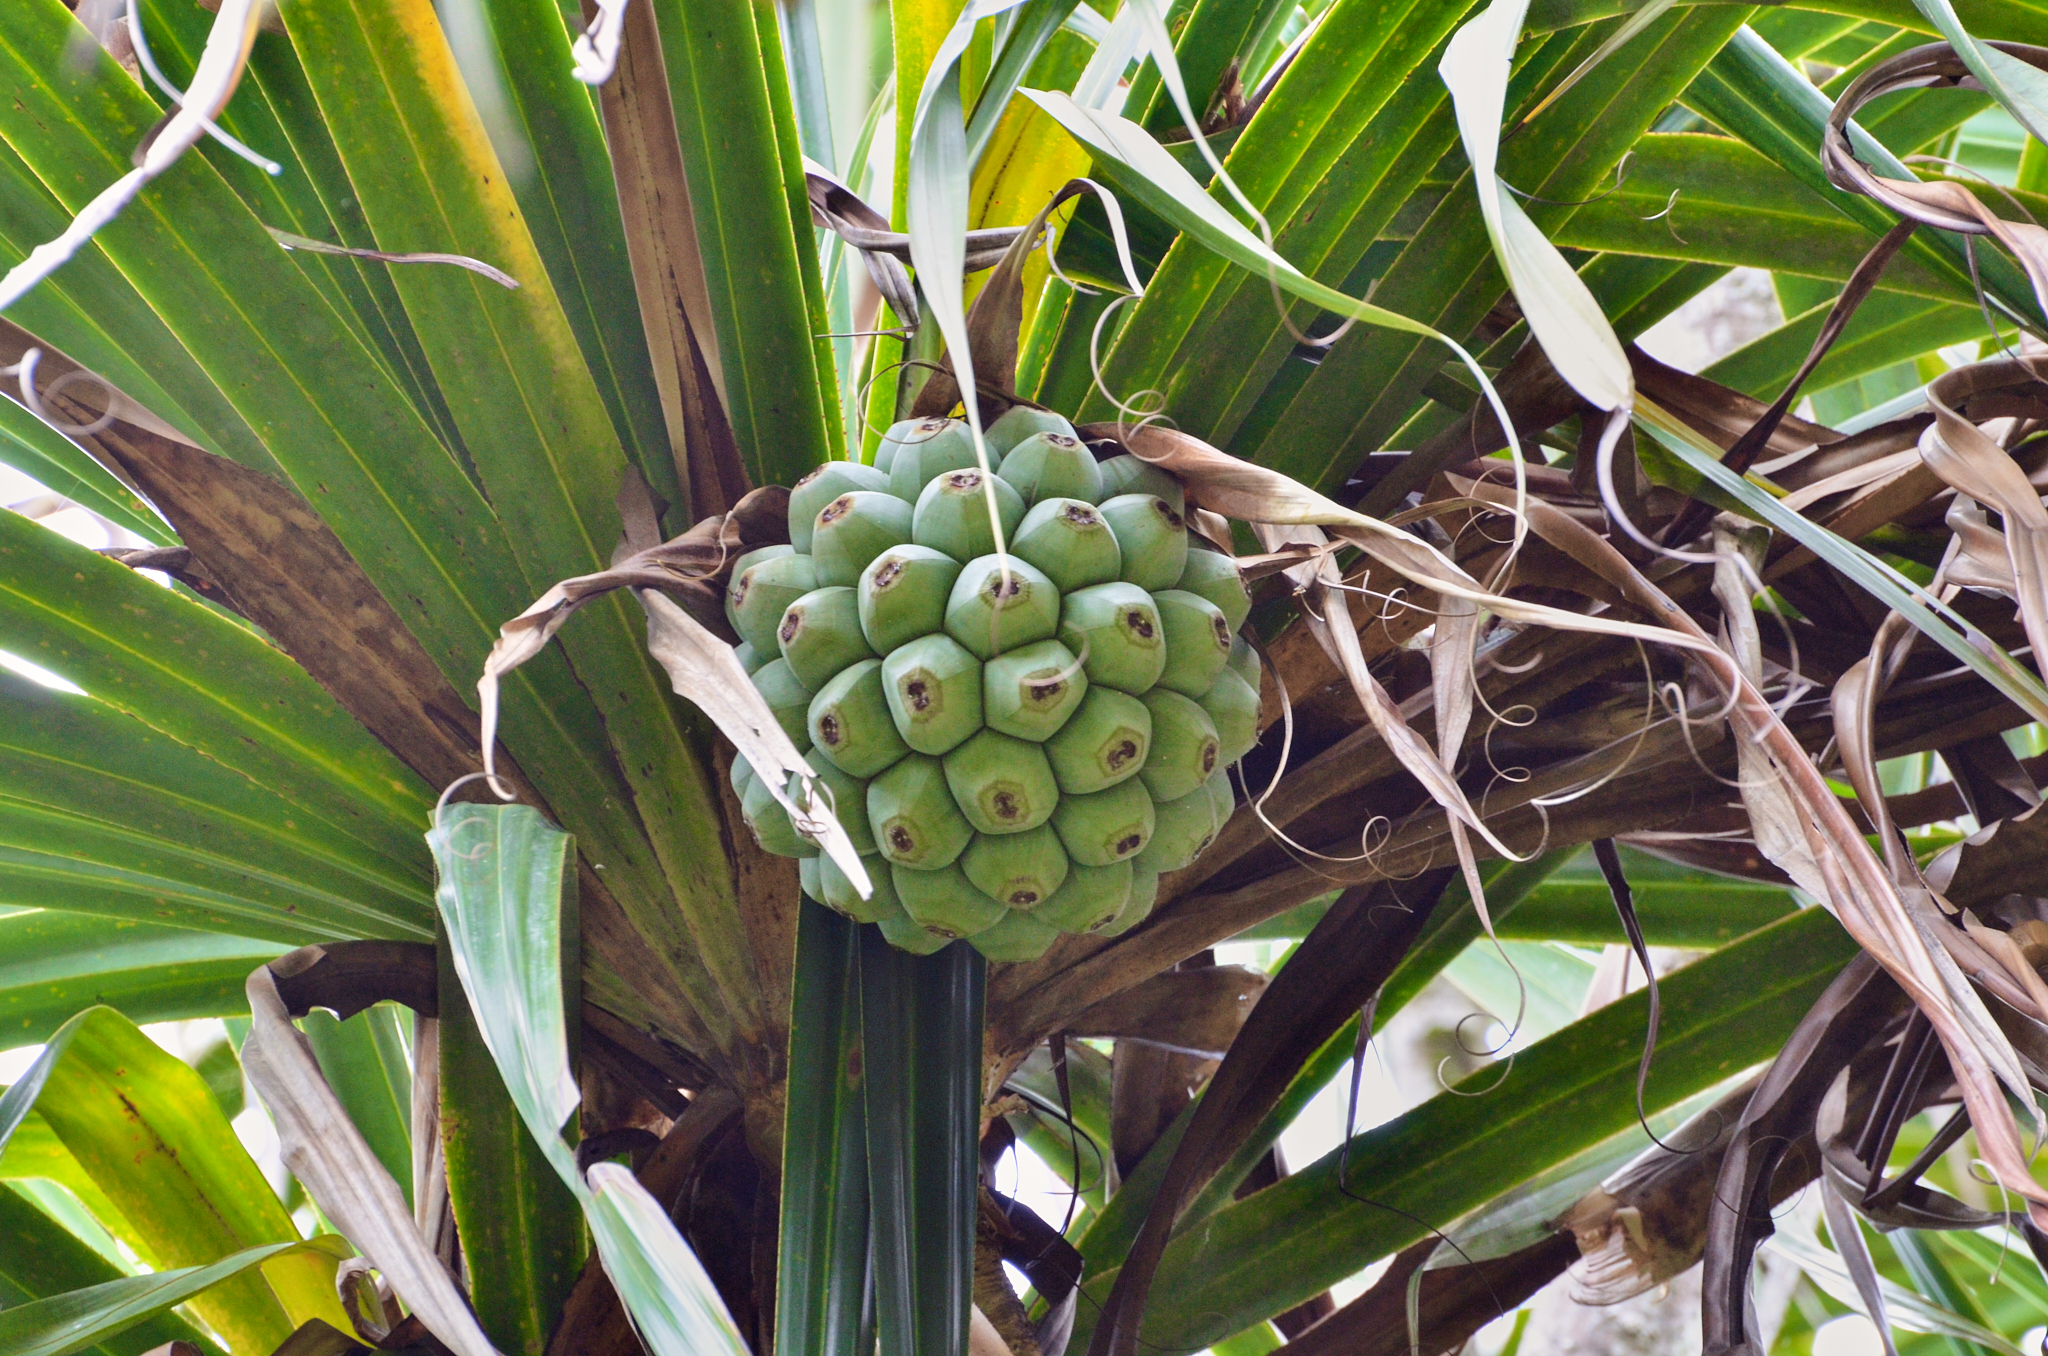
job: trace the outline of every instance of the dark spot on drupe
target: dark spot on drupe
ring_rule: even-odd
[[[999,790],[990,795],[989,804],[994,818],[1002,820],[1013,820],[1021,817],[1025,812],[1022,802],[1014,792],[1007,790]]]
[[[977,470],[961,470],[948,474],[944,479],[947,488],[958,491],[974,491],[981,487],[981,476]]]
[[[1155,628],[1150,616],[1142,610],[1132,609],[1126,615],[1125,622],[1127,630],[1140,639],[1149,640],[1154,636]]]
[[[840,722],[836,715],[828,713],[819,719],[819,736],[823,743],[835,746],[841,743],[843,735]]]
[[[787,611],[779,628],[779,637],[785,644],[793,640],[801,628],[803,613],[794,607]]]
[[[874,574],[872,587],[876,591],[886,590],[904,576],[905,564],[901,559],[890,558]]]
[[[1132,833],[1127,835],[1116,843],[1114,850],[1114,856],[1124,856],[1137,851],[1142,844],[1142,834]]]
[[[912,678],[905,683],[903,689],[911,710],[921,712],[928,710],[932,704],[932,695],[927,681],[922,678]]]
[[[1204,745],[1201,762],[1202,770],[1205,775],[1213,773],[1216,765],[1218,749],[1216,744],[1212,742]]]
[[[819,513],[818,524],[822,526],[834,523],[847,516],[853,509],[852,496],[850,493],[836,499]]]
[[[888,830],[890,844],[897,852],[908,854],[915,846],[915,837],[905,828],[898,824]]]
[[[1112,771],[1120,770],[1128,763],[1139,756],[1139,748],[1135,739],[1126,738],[1110,747],[1107,756],[1107,762]]]

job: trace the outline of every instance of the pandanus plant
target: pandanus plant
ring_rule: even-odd
[[[0,12],[0,355],[22,398],[0,404],[0,459],[125,535],[97,554],[19,514],[0,515],[0,645],[47,681],[2,680],[0,1013],[39,1053],[0,1103],[0,1352],[281,1351],[998,1353],[1447,1351],[1569,1270],[1584,1301],[1618,1302],[1702,1264],[1706,1349],[1763,1351],[1748,1277],[1779,1202],[1816,1182],[1829,1242],[1796,1225],[1777,1240],[1843,1309],[1995,1348],[2032,1321],[1961,1275],[2048,1220],[2025,1150],[2048,1073],[2048,910],[2031,733],[2043,722],[2042,331],[2045,18],[2030,7],[1839,0],[1787,7],[1130,0],[895,0],[888,78],[841,155],[812,0],[442,0],[18,0]],[[1445,973],[1512,1027],[1513,1056],[1353,1135],[1367,1044]],[[1772,269],[1788,321],[1696,375],[1660,364],[1633,341],[1735,265]],[[1290,1175],[1280,1134],[1349,1064],[1351,1117],[1330,1155]],[[236,1045],[186,1068],[133,1023],[224,1014]],[[230,1131],[246,1072],[294,1183],[282,1201]],[[1058,1222],[1004,1193],[1020,1144],[1071,1188]],[[1972,178],[1987,116],[2025,141],[2005,187]],[[1295,939],[1279,968],[1214,964],[1229,939]],[[1941,1156],[1966,1137],[2005,1198],[1994,1211]],[[1570,1004],[1533,1012],[1523,970],[1565,965]],[[1593,973],[1565,944],[1608,944],[1647,984]],[[1948,778],[1904,787],[1898,761],[1932,754]],[[1387,1262],[1341,1309],[1330,1288]]]

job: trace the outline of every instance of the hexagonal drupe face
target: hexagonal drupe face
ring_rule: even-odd
[[[1126,905],[1131,890],[1133,867],[1129,861],[1119,861],[1106,866],[1071,865],[1065,882],[1053,896],[1033,910],[1033,916],[1066,932],[1088,932],[1111,921]]]
[[[913,753],[868,783],[868,814],[878,851],[894,864],[915,871],[936,870],[954,862],[972,839],[973,830],[952,797],[940,760]]]
[[[859,614],[864,633],[876,653],[885,655],[900,645],[943,629],[947,600],[962,568],[959,562],[941,552],[909,543],[884,550],[863,570],[857,590]]]
[[[997,924],[1007,912],[1004,906],[974,887],[957,864],[952,864],[934,871],[899,870],[894,878],[899,898],[907,912],[919,925],[932,932],[954,939],[971,936]]]
[[[978,831],[989,834],[1019,833],[1047,822],[1059,797],[1050,766],[1040,745],[985,729],[944,758],[946,779],[961,812]]]
[[[1061,600],[1057,589],[1045,574],[1018,557],[988,555],[969,562],[955,582],[946,607],[946,632],[978,658],[985,659],[1055,635],[1060,617]]]
[[[981,663],[950,637],[942,634],[923,637],[897,648],[882,662],[883,691],[897,730],[909,747],[918,752],[933,755],[945,754],[979,731],[983,723],[983,676]]]
[[[1177,800],[1155,803],[1155,834],[1137,860],[1137,864],[1156,871],[1176,870],[1189,864],[1212,839],[1217,829],[1216,804],[1205,783]]]
[[[1090,684],[1138,695],[1148,690],[1159,680],[1166,661],[1165,635],[1153,598],[1136,585],[1119,582],[1095,586],[1067,594],[1062,603],[1060,638],[1082,660]]]
[[[1176,587],[1205,597],[1223,612],[1233,634],[1243,626],[1251,606],[1251,598],[1235,559],[1220,552],[1191,545],[1184,568]]]
[[[788,604],[820,586],[814,560],[810,556],[783,554],[756,561],[735,575],[727,596],[727,616],[741,636],[759,652],[772,655],[780,653],[776,632]]]
[[[1075,437],[1058,433],[1039,433],[1025,439],[1004,455],[1003,475],[1031,505],[1052,498],[1071,498],[1093,503],[1102,496],[1102,478],[1093,453]]]
[[[1049,824],[1025,832],[1000,835],[978,834],[959,860],[963,871],[975,887],[1011,909],[1032,909],[1048,901],[1063,884],[1069,872],[1069,858]]]
[[[1223,612],[1201,595],[1171,588],[1153,594],[1166,638],[1166,661],[1158,685],[1194,698],[1207,691],[1228,660],[1233,636]]]
[[[1123,454],[1099,463],[1103,481],[1103,499],[1132,494],[1143,494],[1159,498],[1179,513],[1185,514],[1185,491],[1179,480],[1170,473],[1133,455]]]
[[[1068,420],[1053,412],[1017,405],[1006,411],[985,429],[985,441],[992,455],[1004,455],[1027,438],[1037,433],[1056,433],[1072,437],[1076,432]]]
[[[996,523],[1000,523],[1005,542],[1014,534],[1024,514],[1024,500],[1000,477],[987,477],[978,469],[970,468],[941,474],[929,482],[919,496],[913,516],[912,537],[913,543],[937,550],[963,563],[997,550]],[[991,486],[996,509],[993,521],[990,515]]]
[[[998,923],[968,938],[969,944],[991,962],[1019,963],[1035,959],[1044,954],[1059,937],[1058,929],[1021,910],[1010,910]]]
[[[889,482],[886,473],[861,463],[850,461],[831,461],[815,469],[797,482],[790,492],[788,518],[791,541],[796,551],[809,553],[812,549],[817,514],[840,495],[855,490],[886,492]]]
[[[860,627],[857,596],[854,589],[842,586],[817,589],[790,603],[776,631],[782,656],[800,682],[816,691],[849,664],[875,656]]]
[[[1065,593],[1118,579],[1123,558],[1114,534],[1093,505],[1074,498],[1048,498],[1040,501],[1025,515],[1012,537],[1012,552],[1044,572]]]
[[[856,586],[864,568],[877,556],[889,548],[911,540],[911,514],[909,506],[891,494],[871,491],[852,491],[835,498],[818,514],[813,539],[813,555],[818,586]]]
[[[1091,688],[1074,716],[1045,745],[1061,794],[1088,794],[1109,788],[1135,776],[1143,766],[1150,750],[1152,723],[1150,710],[1136,697],[1104,687]]]
[[[1186,566],[1187,534],[1181,514],[1155,495],[1128,494],[1109,498],[1098,507],[1116,535],[1122,555],[1122,579],[1154,592],[1175,586]]]
[[[808,711],[808,736],[815,749],[849,775],[857,778],[870,777],[900,760],[910,750],[895,728],[882,690],[881,663],[866,659],[843,670],[815,696]]]
[[[1156,800],[1163,802],[1178,799],[1203,784],[1220,766],[1219,743],[1213,722],[1200,705],[1183,695],[1159,687],[1141,698],[1153,717],[1153,738],[1148,757],[1138,776]]]
[[[1154,803],[1141,782],[1134,779],[1091,795],[1063,796],[1054,812],[1053,825],[1074,864],[1088,866],[1105,866],[1134,858],[1149,843],[1155,827]]]
[[[1049,640],[1022,647],[990,660],[983,669],[983,716],[991,730],[1040,743],[1060,731],[1080,706],[1088,690],[1087,677],[1070,651],[1056,640]]]
[[[926,484],[933,478],[946,472],[978,466],[971,432],[965,423],[958,420],[934,418],[922,421],[910,429],[898,445],[890,463],[890,492],[907,505],[914,505]]]

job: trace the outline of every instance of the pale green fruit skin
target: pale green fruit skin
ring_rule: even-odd
[[[799,835],[784,808],[774,798],[765,781],[757,776],[750,780],[742,804],[743,816],[762,850],[778,856],[804,858],[816,856],[819,849]]]
[[[800,682],[815,691],[821,689],[832,677],[853,663],[875,657],[860,625],[857,593],[851,587],[835,586],[815,590],[790,603],[778,627],[777,638],[782,656]]]
[[[1176,870],[1189,864],[1213,838],[1217,827],[1215,803],[1206,785],[1202,784],[1176,800],[1155,803],[1155,834],[1137,859],[1137,864],[1154,871]]]
[[[1201,785],[1222,765],[1219,756],[1219,743],[1214,723],[1200,705],[1184,695],[1164,689],[1155,689],[1141,698],[1153,717],[1153,740],[1144,766],[1138,778],[1157,801],[1164,802],[1178,799]]]
[[[1117,537],[1122,555],[1121,578],[1149,591],[1169,590],[1177,583],[1185,567],[1188,548],[1185,524],[1181,514],[1155,495],[1127,494],[1106,499],[1097,506]]]
[[[875,843],[866,808],[866,781],[849,775],[821,756],[813,756],[811,751],[806,751],[806,759],[815,770],[816,780],[831,794],[831,809],[856,851],[863,855],[875,852]],[[822,811],[825,807],[818,805],[815,809]]]
[[[968,562],[955,582],[946,606],[946,632],[981,660],[1054,636],[1059,626],[1061,602],[1058,590],[1043,572],[1016,557],[987,555]],[[998,608],[998,591],[1008,587]]]
[[[739,630],[736,607],[738,581],[747,569],[764,560],[795,554],[794,547],[787,544],[779,544],[759,548],[742,554],[732,563],[724,600],[725,613],[735,632]]]
[[[926,636],[893,650],[882,663],[882,690],[897,732],[912,751],[942,756],[972,736],[983,726],[983,665],[951,638],[942,634]]]
[[[1105,866],[1136,857],[1150,840],[1155,828],[1154,802],[1141,783],[1133,779],[1092,795],[1062,797],[1051,821],[1072,862],[1082,866]]]
[[[926,484],[935,477],[950,471],[979,467],[971,432],[964,422],[951,419],[924,421],[898,447],[889,467],[890,493],[908,505],[914,505]]]
[[[1219,674],[1210,688],[1197,701],[1210,716],[1217,732],[1219,766],[1226,767],[1237,762],[1258,743],[1259,694],[1234,671],[1227,668]]]
[[[930,756],[912,754],[869,783],[867,808],[878,851],[896,866],[911,870],[937,870],[954,862],[972,839],[973,830],[952,797],[941,761]]]
[[[891,472],[894,460],[900,447],[915,437],[919,429],[928,422],[933,422],[942,427],[952,421],[942,419],[931,421],[924,419],[905,419],[892,424],[879,440],[872,466],[886,475]]]
[[[886,473],[859,462],[849,461],[831,461],[817,468],[798,481],[790,493],[788,517],[791,542],[796,552],[812,551],[816,515],[828,504],[842,494],[853,491],[887,492],[889,479]]]
[[[1069,874],[1070,862],[1054,831],[1047,824],[1022,833],[998,835],[978,834],[963,854],[959,864],[970,882],[979,890],[1010,909],[1029,910],[1046,903],[1060,889]]]
[[[1127,903],[1131,889],[1133,868],[1130,862],[1122,861],[1106,866],[1072,865],[1060,890],[1031,913],[1033,917],[1066,932],[1083,933],[1107,924],[1119,914]]]
[[[1082,660],[1090,684],[1138,695],[1150,690],[1160,679],[1167,656],[1164,632],[1156,606],[1148,593],[1133,584],[1116,582],[1094,586],[1067,594],[1061,604],[1060,640]]]
[[[1094,506],[1079,499],[1057,497],[1040,500],[1021,520],[1012,539],[1012,552],[1043,571],[1064,594],[1117,579],[1123,559],[1114,534]]]
[[[1177,588],[1200,595],[1219,608],[1225,617],[1233,634],[1244,625],[1251,607],[1251,597],[1234,559],[1219,552],[1191,545]]]
[[[734,649],[735,656],[750,676],[767,663],[779,656],[758,651],[749,642],[742,640]]]
[[[1215,811],[1217,830],[1219,834],[1235,813],[1236,802],[1229,772],[1226,766],[1218,770],[1204,785],[1210,797]]]
[[[852,491],[832,500],[819,514],[812,544],[817,587],[857,585],[863,569],[884,550],[911,540],[911,515],[909,507],[892,494],[872,491]]]
[[[945,776],[954,799],[969,823],[979,832],[996,835],[1018,833],[1041,826],[1049,819],[1059,798],[1051,768],[1040,745],[985,729],[944,757]]]
[[[857,590],[860,621],[868,641],[877,653],[885,654],[908,641],[943,630],[947,600],[963,566],[945,553],[909,543],[884,550],[862,572]]]
[[[1106,499],[1135,493],[1154,496],[1166,502],[1178,513],[1185,513],[1185,491],[1179,480],[1170,473],[1131,454],[1122,454],[1099,463],[1103,484],[1102,497]]]
[[[1227,664],[1228,669],[1235,673],[1251,687],[1255,693],[1260,690],[1262,681],[1262,665],[1256,650],[1244,636],[1238,635],[1233,638],[1231,654]]]
[[[930,955],[952,944],[954,939],[928,930],[919,925],[905,910],[878,921],[878,926],[884,938],[895,948],[917,955]]]
[[[1110,788],[1137,775],[1150,752],[1152,720],[1150,710],[1137,698],[1106,687],[1091,688],[1073,717],[1045,746],[1062,795],[1085,795]]]
[[[910,750],[896,730],[883,693],[880,661],[869,659],[847,667],[826,684],[812,700],[807,715],[807,736],[816,751],[853,778],[869,778],[901,760]]]
[[[746,786],[756,775],[749,761],[743,756],[735,754],[729,770],[729,782],[734,796],[743,801],[745,796]]]
[[[762,654],[780,654],[776,633],[786,607],[797,599],[821,586],[814,559],[807,556],[787,554],[760,560],[736,576],[732,591],[728,593],[729,619],[742,638]]]
[[[1195,593],[1169,588],[1152,595],[1164,628],[1167,658],[1158,686],[1196,698],[1207,692],[1228,661],[1232,637],[1225,615],[1215,604]]]
[[[871,887],[870,898],[863,900],[851,881],[830,858],[820,854],[817,874],[820,893],[812,896],[841,914],[863,923],[877,923],[902,911],[902,905],[896,893],[889,864],[878,855],[862,854],[862,864],[868,874]]]
[[[1057,433],[1038,433],[1024,439],[1004,455],[1002,476],[1032,505],[1053,498],[1072,498],[1094,503],[1102,497],[1102,478],[1092,451],[1073,436]]]
[[[793,744],[802,749],[811,743],[807,722],[809,708],[816,694],[800,682],[785,660],[778,658],[757,669],[752,676],[754,685]]]
[[[942,869],[930,871],[897,870],[894,877],[897,893],[907,913],[924,929],[954,939],[969,937],[997,924],[1007,911],[1002,904],[975,888],[956,863]]]
[[[989,518],[986,485],[993,484],[997,511],[1005,542],[1014,534],[1025,513],[1024,499],[1000,476],[986,477],[975,468],[947,472],[930,480],[920,494],[913,513],[911,539],[915,544],[937,550],[963,563],[996,550],[996,536]]]
[[[1046,640],[1016,649],[988,661],[982,670],[983,688],[981,711],[988,727],[1004,734],[1041,743],[1057,733],[1080,707],[1088,691],[1088,682],[1071,652],[1056,640]]]
[[[822,903],[823,896],[822,855],[800,859],[799,867],[800,888],[803,894]]]
[[[991,452],[1003,455],[1027,438],[1039,433],[1056,433],[1070,437],[1075,436],[1075,430],[1068,420],[1056,413],[1014,405],[985,429],[985,442]]]
[[[973,935],[967,940],[985,959],[992,962],[1019,963],[1036,959],[1044,954],[1058,938],[1060,930],[1022,911],[1013,910],[993,926]]]
[[[1131,891],[1125,906],[1113,920],[1097,928],[1096,935],[1110,937],[1121,935],[1135,927],[1149,916],[1157,900],[1160,878],[1158,873],[1134,865]]]

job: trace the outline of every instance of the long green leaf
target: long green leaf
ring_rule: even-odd
[[[41,1116],[31,1110],[17,1125],[0,1157],[0,1177],[100,1257],[115,1265],[115,1274],[130,1274],[136,1270],[114,1235],[135,1236],[132,1227]]]
[[[443,878],[437,896],[451,956],[484,1043],[529,1134],[581,1205],[606,1268],[641,1337],[658,1356],[744,1356],[747,1350],[702,1266],[676,1232],[665,1211],[624,1168],[602,1162],[581,1174],[561,1131],[580,1098],[569,1067],[564,978],[576,970],[575,933],[564,927],[565,900],[571,901],[573,841],[527,806],[451,805],[428,837]]]
[[[0,463],[27,474],[52,491],[59,493],[154,544],[168,545],[175,541],[175,533],[131,491],[82,448],[13,399],[0,399]]]
[[[410,1203],[412,1194],[412,1150],[410,1130],[411,1077],[405,1044],[400,1032],[396,1006],[381,1002],[343,1021],[317,1008],[302,1020],[302,1029],[324,1077],[354,1124]]]
[[[137,1024],[245,1013],[243,985],[249,971],[287,949],[279,943],[94,916],[45,911],[0,916],[0,1049],[43,1042],[76,1012],[96,1004],[111,1005]]]
[[[15,1191],[0,1189],[0,1324],[7,1321],[31,1303],[119,1281],[122,1274]],[[136,1356],[175,1340],[190,1343],[207,1356],[219,1356],[219,1348],[183,1319],[162,1310],[138,1316],[132,1325],[110,1326],[71,1349],[97,1356]]]
[[[0,1149],[33,1106],[135,1232],[129,1241],[158,1268],[201,1266],[248,1247],[298,1244],[298,1232],[261,1172],[237,1139],[204,1080],[110,1008],[91,1008],[59,1029],[30,1070],[0,1100]],[[196,1314],[237,1349],[271,1350],[310,1316],[346,1325],[332,1289],[332,1258],[280,1258],[259,1275],[238,1275],[192,1303]]]
[[[1312,1295],[1557,1162],[1625,1128],[1636,1117],[1635,1084],[1647,999],[1638,991],[1516,1055],[1510,1071],[1481,1070],[1469,1083],[1351,1141],[1343,1191],[1339,1191],[1337,1150],[1280,1183],[1220,1212],[1169,1246],[1148,1311],[1144,1340],[1181,1347],[1208,1343]],[[1809,908],[1673,975],[1662,983],[1663,1011],[1657,1055],[1643,1107],[1654,1113],[1769,1057],[1855,947],[1830,916]],[[1114,1275],[1090,1279],[1087,1291],[1100,1299]],[[1076,1341],[1092,1310],[1084,1300],[1077,1321]]]
[[[1805,384],[1805,391],[1816,394],[1845,381],[1923,356],[1943,346],[1983,338],[1986,333],[1981,311],[1974,304],[1960,305],[1878,291],[1865,300]],[[1711,379],[1764,398],[1774,398],[1801,366],[1832,305],[1832,299],[1788,319],[1784,324],[1719,359],[1702,372]]]
[[[802,1091],[792,1098],[785,1120],[775,1330],[783,1349],[825,1356],[857,1356],[869,1275],[870,1255],[863,1056],[859,999],[859,925],[806,897],[800,915],[790,1029],[788,1086]]]

